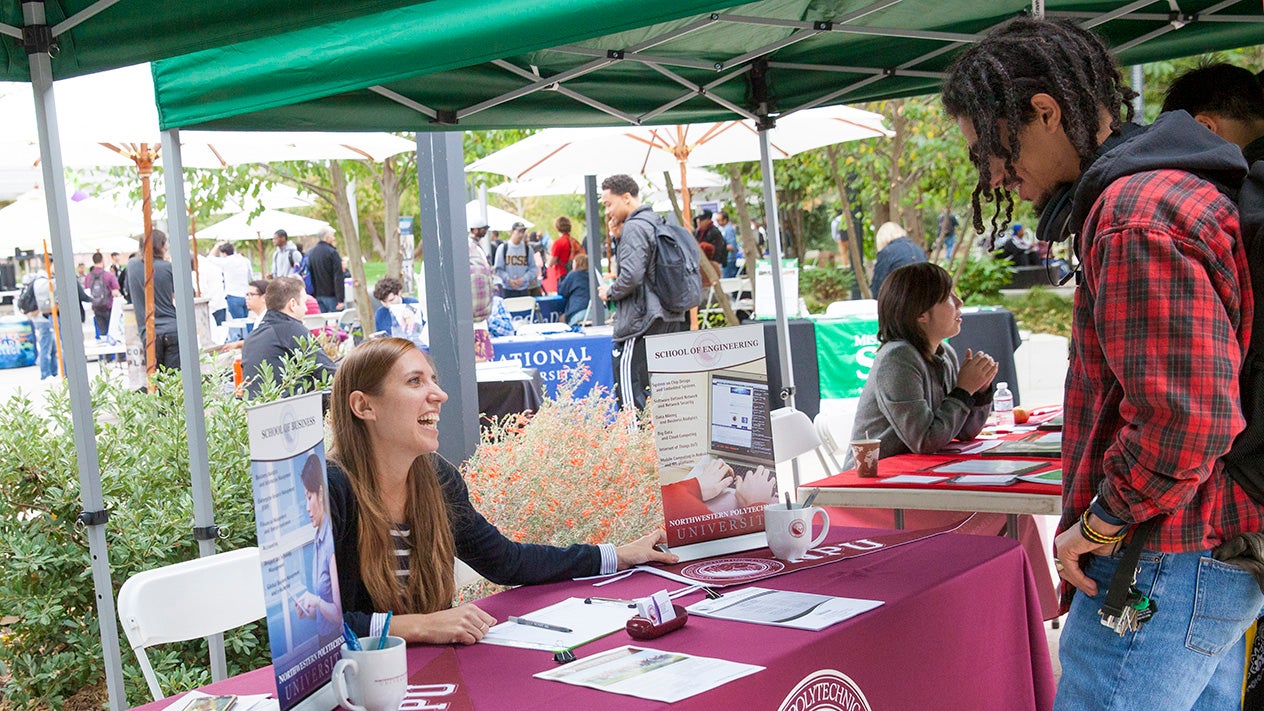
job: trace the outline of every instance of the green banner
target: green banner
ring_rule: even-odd
[[[849,318],[843,319],[815,320],[815,327],[821,398],[854,398],[859,396],[869,375],[879,343],[877,339],[878,324],[876,318]]]

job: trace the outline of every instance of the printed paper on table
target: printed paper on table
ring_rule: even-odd
[[[778,500],[770,414],[773,398],[768,386],[762,325],[753,325],[652,336],[645,339],[651,384],[651,403],[668,545],[683,561],[765,546],[763,507]]]
[[[330,681],[343,639],[341,601],[332,592],[337,576],[330,517],[325,463],[324,430],[320,393],[311,393],[249,408],[247,414],[258,541],[267,612],[266,617],[280,709],[287,710]]]

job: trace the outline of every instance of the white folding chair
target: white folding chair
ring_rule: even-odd
[[[821,448],[829,459],[830,463],[833,467],[832,473],[837,474],[843,471],[843,468],[836,456],[841,450],[829,427],[829,425],[824,413],[818,413],[813,422],[814,426],[821,441]]]
[[[503,300],[505,308],[509,313],[512,320],[516,323],[523,321],[530,323],[535,322],[537,305],[534,297],[530,296],[523,296],[521,297],[511,297]]]
[[[165,698],[145,651],[147,647],[211,636],[252,622],[266,616],[266,607],[258,548],[250,547],[191,560],[135,574],[124,583],[118,595],[118,613],[130,645],[137,657],[154,700]]]

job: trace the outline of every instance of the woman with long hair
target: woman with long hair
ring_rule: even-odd
[[[951,276],[936,264],[924,262],[897,268],[885,280],[878,294],[879,350],[860,398],[852,432],[852,439],[875,438],[881,440],[879,458],[908,453],[934,453],[954,439],[970,440],[980,432],[991,410],[991,383],[999,368],[994,359],[981,351],[975,354],[968,349],[962,362],[947,340],[961,331],[961,301],[954,292]]]
[[[675,562],[676,557],[653,548],[666,540],[662,530],[616,548],[610,544],[558,547],[516,543],[506,538],[470,505],[467,488],[456,467],[437,454],[439,412],[446,398],[429,357],[406,339],[388,338],[365,342],[344,359],[334,380],[331,407],[334,445],[329,456],[328,479],[344,617],[357,634],[379,635],[387,610],[394,612],[391,631],[412,643],[473,644],[497,621],[473,604],[452,605],[454,595],[453,562],[457,556],[490,581],[501,584],[532,584],[612,572],[646,562]]]

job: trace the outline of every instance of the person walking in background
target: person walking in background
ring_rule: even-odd
[[[613,332],[614,349],[612,354],[616,376],[615,391],[625,409],[644,409],[648,395],[649,377],[645,344],[645,336],[687,330],[685,313],[665,311],[647,276],[654,247],[656,226],[664,220],[639,200],[639,185],[629,175],[618,174],[608,177],[602,183],[602,201],[609,217],[621,225],[616,253],[617,275],[613,282],[601,286],[598,293],[603,302],[613,302],[616,309]]]
[[[890,273],[905,265],[928,261],[925,252],[912,241],[901,226],[893,222],[887,222],[879,227],[875,239],[877,254],[871,284],[871,291],[875,297],[879,293],[883,282]]]
[[[147,353],[145,288],[146,272],[144,256],[138,256],[130,260],[127,266],[128,289],[133,294],[133,305],[138,332],[148,367],[163,366],[176,371],[181,368],[177,334],[177,321],[174,303],[174,281],[171,264],[168,260],[168,240],[166,234],[155,228],[144,241],[153,243],[153,254],[154,276],[152,282],[154,294],[154,321],[155,363],[149,363]],[[140,255],[144,254],[148,247],[143,242]]]
[[[214,262],[223,274],[225,296],[229,318],[245,318],[249,312],[246,302],[246,296],[249,283],[255,278],[251,263],[244,255],[238,254],[231,243],[226,242],[214,246],[206,258]]]
[[[730,220],[726,212],[722,211],[715,217],[726,246],[726,257],[721,277],[730,278],[737,276],[738,272],[737,261],[741,252],[736,227]]]
[[[96,337],[100,338],[109,334],[109,325],[115,296],[120,296],[120,289],[118,280],[112,272],[104,267],[104,257],[99,251],[92,255],[93,266],[85,277],[85,291],[89,294],[93,314]]]
[[[1241,148],[1249,166],[1264,158],[1264,91],[1255,75],[1248,70],[1225,63],[1217,63],[1190,70],[1181,76],[1168,88],[1162,108],[1163,112],[1185,110],[1199,123],[1217,135]]]
[[[342,311],[345,300],[345,282],[343,277],[342,258],[334,244],[335,234],[331,227],[324,227],[317,233],[317,241],[308,252],[307,259],[307,266],[312,288],[311,293],[318,303],[322,313]]]
[[[713,264],[717,276],[723,273],[724,265],[727,258],[727,247],[723,236],[719,228],[713,222],[713,213],[709,210],[703,210],[697,215],[695,236],[705,255]],[[714,282],[708,279],[704,273],[704,287],[709,286]]]
[[[1244,426],[1238,380],[1249,340],[1252,292],[1236,206],[1217,184],[1240,184],[1247,171],[1240,149],[1207,132],[1186,112],[1166,112],[1147,128],[1131,124],[1134,95],[1103,41],[1073,21],[1017,18],[993,30],[959,55],[942,87],[943,106],[959,125],[979,178],[972,197],[975,231],[983,232],[981,194],[997,201],[993,226],[1012,215],[1012,193],[1038,205],[1068,205],[1051,225],[1052,239],[1075,239],[1083,271],[1075,296],[1062,437],[1063,513],[1054,547],[1068,613],[1058,647],[1062,670],[1054,709],[1238,709],[1242,701],[1246,627],[1255,623],[1264,601],[1256,575],[1225,559],[1264,528],[1264,509],[1226,473],[1221,459]]]
[[[208,299],[208,306],[216,325],[222,324],[227,316],[227,303],[224,282],[224,276],[216,261],[209,259],[198,259],[195,250],[191,256],[191,263],[197,263],[197,269],[193,273],[195,287],[200,296]]]
[[[293,275],[297,272],[302,262],[303,256],[294,243],[289,240],[286,230],[279,229],[274,233],[273,242],[276,249],[273,255],[271,265],[270,278]]]

